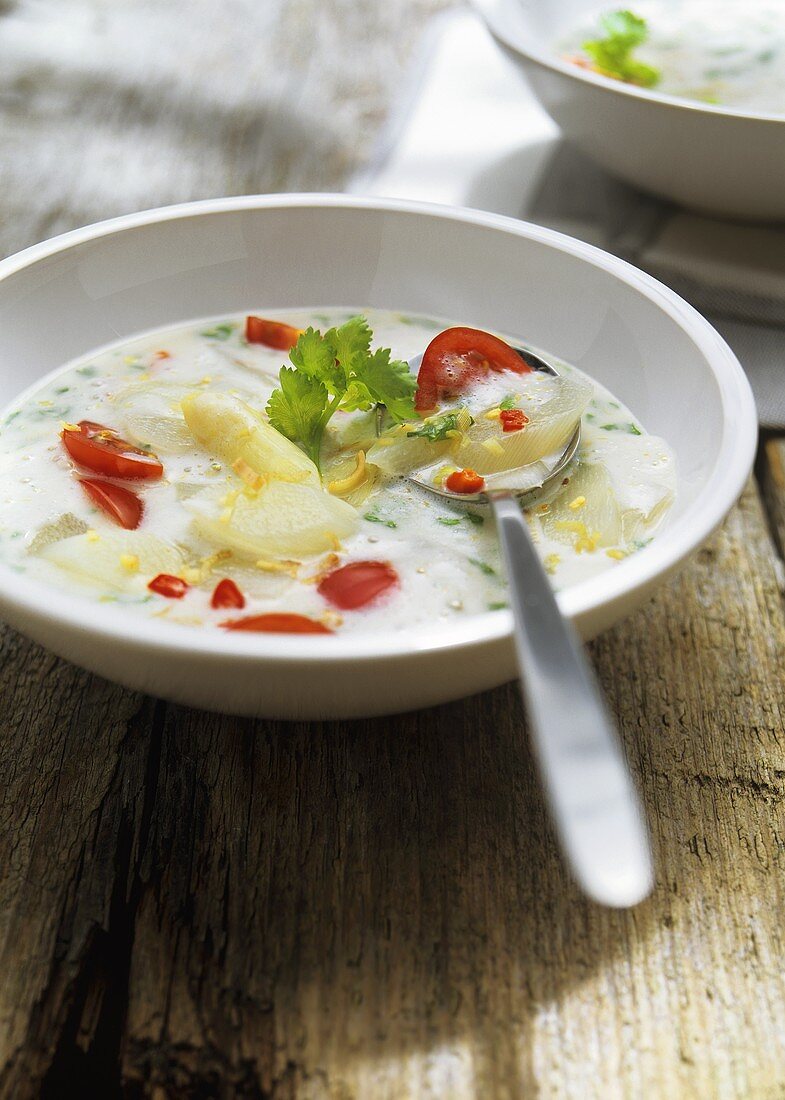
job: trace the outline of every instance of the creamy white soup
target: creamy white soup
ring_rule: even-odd
[[[558,378],[533,369],[499,338],[429,318],[384,312],[325,309],[277,314],[274,319],[229,317],[163,330],[96,352],[64,367],[23,395],[3,414],[0,435],[0,557],[11,569],[90,600],[122,605],[125,612],[211,629],[304,632],[388,631],[421,623],[434,624],[507,606],[506,587],[491,513],[480,504],[438,498],[411,482],[407,475],[425,466],[434,483],[462,494],[482,488],[488,476],[562,451],[579,419],[583,429],[581,451],[554,493],[525,512],[541,558],[556,590],[615,567],[647,544],[665,520],[677,489],[674,456],[666,442],[651,435],[613,395],[571,366],[557,362]],[[406,361],[427,349],[418,377],[410,372]]]
[[[604,7],[572,29],[559,43],[559,49],[578,62],[615,78],[655,89],[664,94],[751,111],[785,115],[785,12],[781,0],[639,0],[626,12]]]

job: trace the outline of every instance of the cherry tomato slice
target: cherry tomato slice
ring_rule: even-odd
[[[530,373],[532,369],[517,352],[502,340],[485,331],[464,327],[454,327],[443,331],[432,340],[425,351],[418,374],[418,387],[415,397],[415,408],[421,412],[431,411],[442,401],[462,394],[475,382],[491,371],[498,373],[508,371],[518,374]]]
[[[519,409],[503,409],[500,413],[500,418],[503,432],[507,433],[522,430],[529,421],[529,419],[523,411]]]
[[[452,492],[464,494],[473,494],[482,491],[485,483],[484,478],[471,468],[455,471],[447,477],[444,484],[447,489]]]
[[[229,608],[240,609],[245,607],[245,599],[242,593],[234,581],[228,578],[223,578],[216,586],[211,599],[211,606],[216,609],[225,609]]]
[[[165,574],[159,574],[149,582],[147,587],[152,591],[167,598],[178,599],[183,598],[188,590],[189,586],[182,578],[173,575]]]
[[[387,591],[399,583],[398,574],[389,563],[378,561],[357,561],[337,568],[322,579],[318,586],[319,593],[334,606],[346,610],[352,610],[369,605]]]
[[[253,315],[246,317],[245,337],[248,342],[260,344],[279,350],[289,350],[297,343],[301,330],[281,322],[267,320]]]
[[[89,497],[111,520],[127,530],[135,530],[140,524],[144,509],[143,502],[136,493],[116,484],[96,478],[79,478],[80,483]]]
[[[267,613],[223,622],[221,625],[228,630],[237,631],[275,633],[315,634],[330,634],[334,632],[322,623],[294,613]]]
[[[80,421],[77,429],[64,427],[61,437],[66,450],[75,463],[93,472],[116,478],[133,480],[144,479],[149,480],[161,478],[163,472],[163,466],[155,455],[137,448],[132,444],[119,437],[116,432],[102,425],[87,421]]]

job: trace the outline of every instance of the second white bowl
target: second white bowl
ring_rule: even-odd
[[[571,142],[614,174],[644,190],[706,213],[757,221],[785,220],[785,116],[758,114],[673,98],[600,76],[561,59],[557,44],[561,36],[586,12],[597,12],[596,0],[472,0],[498,42],[525,74],[540,101]]]

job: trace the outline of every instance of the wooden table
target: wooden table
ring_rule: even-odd
[[[785,633],[782,554],[785,537],[785,443],[772,438],[762,451],[757,476],[719,534],[649,605],[591,647],[646,800],[656,848],[659,884],[654,898],[630,913],[606,912],[583,901],[564,872],[542,804],[513,687],[431,711],[384,720],[295,725],[212,716],[144,698],[77,670],[7,629],[0,639],[0,1096],[317,1098],[483,1097],[712,1098],[785,1096],[783,933]],[[218,193],[338,187],[367,150],[433,0],[244,3],[47,0],[35,28],[22,1],[0,10],[0,42],[13,47],[0,72],[0,250],[6,253],[59,230],[129,209]]]

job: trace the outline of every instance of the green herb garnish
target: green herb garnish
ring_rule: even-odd
[[[634,50],[648,39],[647,22],[626,9],[604,14],[599,20],[606,37],[584,42],[583,48],[601,74],[644,87],[653,87],[661,80],[660,70],[635,59],[632,55]]]
[[[436,521],[441,524],[447,526],[454,526],[459,525],[461,521],[460,518],[454,517],[453,518],[442,516],[438,516]]]
[[[220,323],[212,328],[204,330],[200,333],[203,337],[214,340],[223,341],[228,340],[235,330],[236,325],[228,323]]]
[[[381,524],[389,528],[393,529],[397,528],[397,524],[394,520],[386,519],[374,513],[366,513],[363,518],[369,522]]]
[[[517,398],[513,395],[508,395],[499,404],[499,408],[502,410],[511,410],[515,408],[517,404]]]
[[[445,441],[451,432],[459,431],[458,424],[461,413],[465,410],[459,409],[451,412],[428,418],[417,429],[407,432],[407,437],[416,437],[425,438],[430,442]],[[469,416],[469,426],[474,423],[474,419]]]
[[[467,512],[464,517],[467,521],[476,526],[480,526],[484,524],[485,521],[483,516],[475,513]]]
[[[494,576],[496,575],[496,570],[486,563],[479,559],[473,558],[468,558],[469,562],[481,570],[485,575]]]
[[[492,602],[487,605],[489,611],[495,611],[509,608],[509,603],[501,601],[499,602]]]
[[[289,439],[300,445],[319,468],[322,437],[327,424],[336,411],[368,410],[375,405],[385,405],[393,419],[400,422],[414,416],[413,397],[417,383],[406,362],[392,359],[390,349],[370,350],[372,332],[366,319],[358,316],[323,333],[310,327],[299,338],[289,355],[293,367],[282,367],[279,376],[280,386],[269,397],[267,411],[271,425]]]

